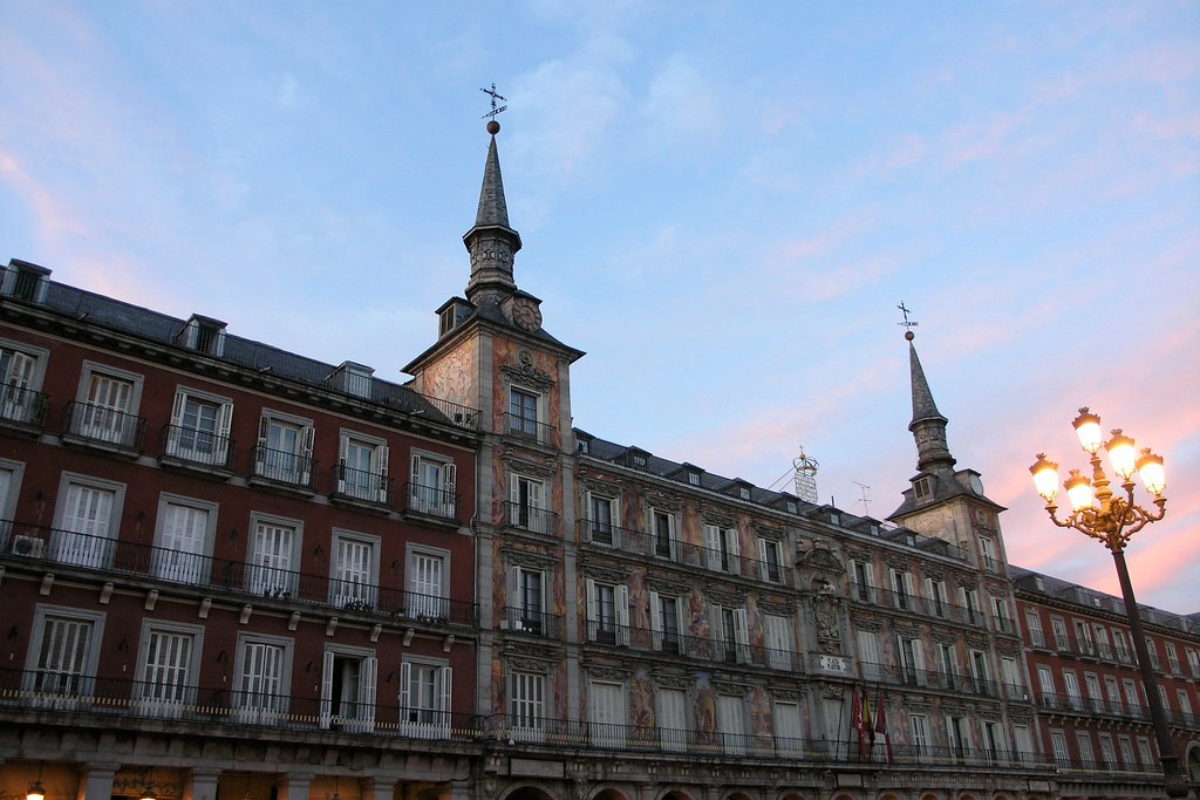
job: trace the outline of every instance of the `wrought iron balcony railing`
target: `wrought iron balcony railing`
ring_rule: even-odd
[[[392,479],[386,474],[350,468],[340,463],[332,467],[333,486],[332,497],[386,509],[392,508]]]
[[[72,400],[67,409],[67,426],[64,435],[78,438],[83,441],[103,446],[105,445],[140,453],[142,449],[146,422],[145,418],[122,412],[104,406]]]
[[[850,587],[850,599],[855,602],[885,608],[889,608],[956,623],[979,626],[983,624],[984,617],[978,609],[953,603],[938,597],[925,597],[915,593],[898,593],[890,590],[851,582]]]
[[[500,622],[502,629],[512,632],[550,639],[560,639],[562,634],[563,617],[559,615],[554,615],[539,611],[534,611],[511,607],[506,610],[504,619]]]
[[[529,504],[510,501],[505,501],[505,519],[507,526],[531,532],[549,535],[557,535],[559,527],[558,522],[558,514],[550,510],[536,507]]]
[[[0,388],[0,421],[14,423],[18,425],[41,428],[44,423],[45,415],[49,407],[49,397],[44,393],[20,387],[15,385],[3,384]]]
[[[554,426],[523,415],[505,413],[505,434],[523,440],[541,444],[549,444]]]
[[[163,446],[161,458],[173,462],[230,472],[236,444],[231,438],[192,427],[167,424],[163,429]]]
[[[349,611],[393,621],[408,621],[472,628],[479,621],[476,603],[404,590],[388,586],[284,569],[64,530],[0,521],[0,557],[36,560],[83,568],[102,573],[137,576],[250,599],[262,598]]]
[[[250,477],[272,482],[276,484],[315,492],[315,478],[316,462],[310,457],[300,455],[294,452],[274,449],[259,445],[255,447],[253,453],[253,470]]]
[[[458,497],[453,491],[434,486],[428,486],[417,483],[408,483],[403,486],[402,491],[406,503],[405,510],[416,513],[448,520],[456,520],[458,516]]]

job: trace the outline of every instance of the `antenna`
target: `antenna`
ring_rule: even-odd
[[[801,444],[799,456],[793,460],[795,490],[798,497],[806,502],[813,504],[818,502],[817,488],[815,477],[818,471],[818,462],[811,458],[807,457]]]
[[[496,116],[507,110],[507,105],[497,107],[497,100],[507,102],[507,99],[497,93],[495,83],[493,82],[490,89],[484,88],[480,88],[480,90],[491,97],[491,110],[481,118],[494,120]]]
[[[864,507],[864,516],[869,516],[869,502],[868,491],[871,487],[856,481],[851,481],[860,487],[861,495],[861,501]]]

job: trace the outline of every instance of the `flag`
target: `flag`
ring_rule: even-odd
[[[877,689],[876,710],[874,731],[882,736],[885,745],[887,762],[891,766],[894,762],[893,751],[886,719],[886,706],[881,696],[880,690]]]
[[[857,733],[860,760],[866,758],[866,726],[863,714],[863,699],[859,687],[856,686],[854,690],[852,712],[852,727]]]
[[[873,718],[873,711],[869,696],[869,690],[864,689],[863,694],[863,721],[867,742],[867,755],[870,756],[873,750],[875,739],[875,732]]]

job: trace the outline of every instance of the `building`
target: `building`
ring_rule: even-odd
[[[916,472],[888,520],[857,516],[573,429],[570,366],[584,354],[544,330],[539,299],[518,286],[514,265],[522,241],[508,218],[493,122],[476,222],[463,238],[471,266],[465,292],[438,308],[438,337],[406,367],[412,382],[392,385],[359,364],[327,365],[236,337],[211,318],[175,319],[53,282],[45,268],[13,259],[0,283],[0,582],[9,601],[0,612],[10,654],[0,678],[0,794],[17,798],[38,787],[52,800],[118,797],[247,800],[814,800],[818,798],[943,800],[1078,797],[1109,773],[1080,766],[1064,776],[1033,676],[1040,661],[1018,624],[1032,603],[1025,572],[1007,565],[997,504],[987,498],[977,471],[955,468],[941,416],[909,336]],[[1152,774],[1125,783],[1119,796],[1154,796]],[[1179,738],[1197,759],[1200,735],[1184,718]]]

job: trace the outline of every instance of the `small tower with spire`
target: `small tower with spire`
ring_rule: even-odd
[[[497,305],[517,289],[514,277],[514,258],[522,245],[520,235],[510,226],[496,141],[501,125],[493,118],[487,123],[487,130],[491,137],[474,226],[464,235],[463,240],[470,255],[471,269],[470,279],[466,291],[467,298],[477,306]]]

